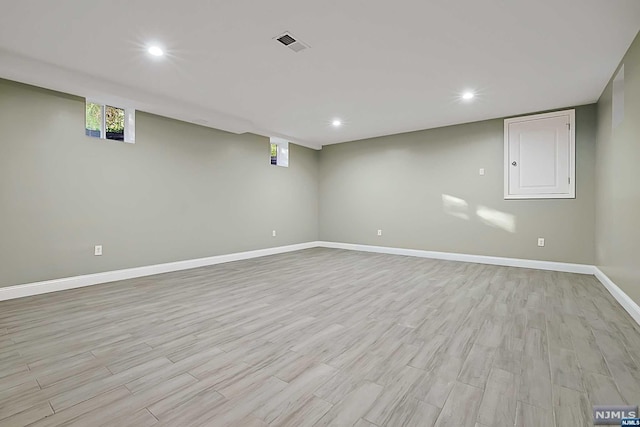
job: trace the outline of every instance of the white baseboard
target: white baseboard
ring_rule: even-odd
[[[0,301],[82,287],[164,273],[190,269],[223,263],[242,260],[318,247],[318,242],[307,242],[303,243],[222,255],[196,259],[146,266],[64,278],[25,284],[0,288]]]
[[[441,252],[366,245],[320,241],[318,242],[321,247],[342,249],[409,256],[445,260],[494,265],[526,268],[585,274],[593,274],[593,266],[589,265],[533,260],[500,257]]]
[[[628,312],[633,319],[640,325],[640,306],[634,301],[623,291],[605,274],[597,267],[593,267],[595,277],[599,280],[624,309]]]
[[[399,255],[445,260],[525,268],[594,275],[640,326],[640,307],[598,268],[592,265],[533,260],[487,256],[463,254],[388,247],[332,242],[321,241],[316,243],[321,247]]]
[[[323,241],[313,241],[304,243],[222,255],[112,271],[58,279],[19,285],[0,288],[0,301],[88,286],[158,274],[183,270],[295,251],[317,247],[331,248],[408,256],[464,262],[536,269],[594,275],[640,326],[640,307],[598,268],[590,265],[510,258],[419,250]]]

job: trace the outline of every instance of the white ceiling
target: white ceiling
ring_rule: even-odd
[[[383,135],[595,102],[640,28],[640,1],[636,0],[395,0],[328,0],[212,1],[122,0],[99,1],[76,0],[3,0],[0,18],[0,76],[84,96],[125,103],[143,110],[239,133],[248,132],[281,137],[311,147]],[[297,54],[272,39],[287,30],[312,47]],[[145,51],[150,43],[160,43],[168,55],[155,61]],[[469,104],[458,99],[463,90],[475,90],[478,96]],[[341,118],[345,124],[338,129],[331,126],[332,119]]]

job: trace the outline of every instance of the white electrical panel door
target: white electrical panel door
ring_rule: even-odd
[[[574,110],[560,112],[537,115],[505,120],[505,199],[560,198],[575,198],[575,171]]]

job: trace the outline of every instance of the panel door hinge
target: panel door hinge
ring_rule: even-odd
[[[568,183],[571,184],[571,179],[572,178],[568,177]]]
[[[571,124],[569,123],[567,123],[568,129],[571,130]]]

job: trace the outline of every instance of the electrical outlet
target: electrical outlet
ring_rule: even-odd
[[[479,175],[484,176],[485,174],[485,170],[484,168],[480,168],[479,171]]]
[[[382,231],[380,228],[377,232],[377,236],[382,236]]]
[[[272,237],[276,237],[276,230],[272,230]]]
[[[103,252],[102,247],[102,245],[96,245],[94,249],[94,255],[97,256],[102,256]]]
[[[540,247],[544,247],[545,245],[545,239],[543,238],[538,238],[538,246]]]

